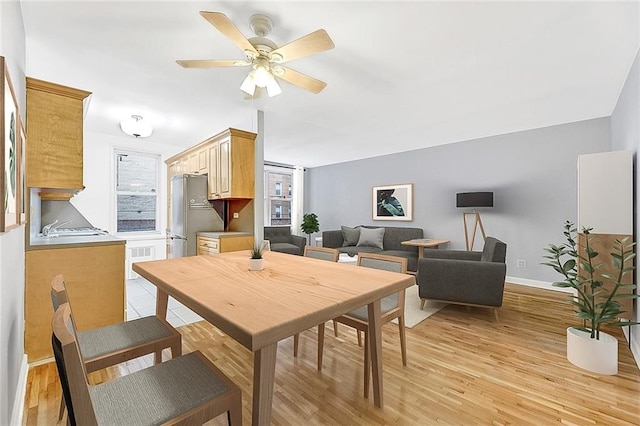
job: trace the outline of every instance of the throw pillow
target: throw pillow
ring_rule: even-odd
[[[351,228],[345,226],[341,226],[343,238],[343,247],[351,246],[355,246],[358,242],[360,237],[360,227]]]
[[[360,236],[358,241],[357,246],[366,246],[375,247],[383,250],[383,240],[384,236],[385,228],[375,228],[371,229],[367,228],[361,228],[360,232]]]

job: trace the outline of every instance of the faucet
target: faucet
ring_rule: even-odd
[[[42,233],[44,237],[50,236],[51,232],[66,224],[68,224],[72,222],[69,220],[64,221],[60,223],[59,224],[57,219],[55,221],[49,224],[45,225],[42,229]]]

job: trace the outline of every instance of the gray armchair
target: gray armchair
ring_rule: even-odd
[[[477,252],[433,249],[425,250],[424,257],[418,260],[417,280],[422,309],[426,300],[444,301],[450,303],[498,308],[502,305],[506,271],[505,259],[506,255],[506,244],[492,237],[487,237],[482,252]]]
[[[272,226],[264,227],[264,240],[270,240],[270,250],[280,252],[298,255],[303,255],[305,245],[307,240],[303,237],[291,234],[291,227],[287,225],[285,226]]]

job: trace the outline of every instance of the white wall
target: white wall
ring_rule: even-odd
[[[638,242],[638,237],[640,233],[640,221],[638,217],[637,205],[640,194],[640,181],[638,175],[638,150],[640,146],[640,54],[637,54],[611,118],[612,138],[612,149],[617,150],[631,150],[634,154],[634,167],[635,185],[633,209],[634,227],[634,241]],[[631,330],[631,335],[630,339],[632,351],[637,362],[640,367],[640,326],[633,326]],[[635,305],[635,320],[640,322],[640,311],[637,299]],[[636,270],[634,282],[638,283],[639,272]],[[636,258],[636,267],[640,264]],[[638,253],[638,247],[635,252]]]
[[[25,286],[24,269],[24,241],[25,227],[21,226],[0,235],[0,425],[21,424],[26,385],[27,371],[26,357],[24,353],[24,290]],[[19,3],[15,1],[0,1],[0,55],[6,59],[19,106],[20,115],[24,119],[26,110],[25,71],[25,36],[22,16]]]

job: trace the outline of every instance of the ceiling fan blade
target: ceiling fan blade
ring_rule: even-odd
[[[323,90],[327,85],[325,82],[319,80],[296,71],[286,67],[282,67],[283,73],[276,76],[288,82],[303,88],[315,94],[317,94]]]
[[[250,64],[245,61],[233,60],[176,60],[177,63],[183,67],[188,68],[205,68],[222,67],[245,66]]]
[[[253,52],[258,57],[258,53],[254,47],[233,23],[226,15],[218,12],[213,12],[201,11],[200,14],[232,42],[244,52],[247,51]]]
[[[334,48],[335,46],[332,40],[324,29],[320,29],[303,37],[289,43],[271,52],[272,56],[277,55],[281,56],[282,60],[274,62],[282,63]]]

